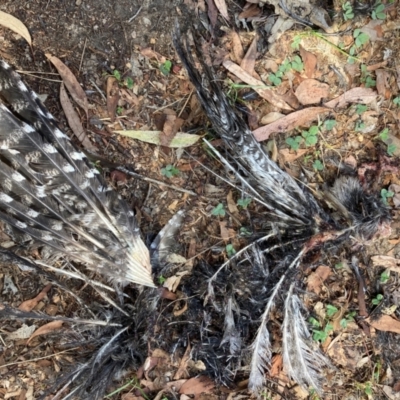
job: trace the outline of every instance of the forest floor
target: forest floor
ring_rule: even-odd
[[[245,106],[249,127],[280,167],[296,178],[302,173],[313,194],[331,184],[339,168],[355,170],[361,181],[373,192],[378,193],[392,209],[392,235],[362,247],[358,255],[364,278],[364,288],[352,273],[351,262],[344,253],[334,253],[328,263],[312,262],[303,272],[304,287],[311,295],[307,303],[314,339],[336,368],[327,372],[326,393],[322,398],[297,386],[284,373],[278,347],[267,380],[273,385],[263,393],[265,399],[291,398],[296,399],[400,399],[400,346],[396,335],[400,333],[399,236],[400,179],[398,163],[400,152],[400,79],[399,2],[372,5],[367,12],[353,15],[350,2],[331,4],[334,25],[329,33],[293,22],[283,34],[267,35],[277,18],[271,7],[257,5],[255,1],[227,2],[229,22],[223,17],[223,1],[208,0],[209,12],[201,0],[195,6],[188,0],[189,13],[209,20],[214,40],[209,46],[212,62],[223,78],[224,89],[231,99]],[[176,252],[182,265],[173,281],[162,282],[173,299],[181,299],[180,285],[200,262],[221,263],[244,245],[247,233],[259,225],[265,212],[218,176],[230,178],[228,173],[202,142],[205,135],[217,149],[222,147],[221,141],[210,133],[207,120],[170,41],[176,18],[186,19],[179,0],[88,0],[66,1],[44,0],[3,0],[0,10],[16,17],[28,28],[33,40],[32,48],[19,34],[0,26],[0,56],[19,71],[25,81],[44,99],[44,103],[77,145],[83,147],[105,172],[111,183],[135,209],[144,237],[153,237],[179,209],[186,209],[185,221],[177,238]],[[47,337],[56,327],[34,334],[21,330],[33,326],[33,322],[2,321],[0,328],[0,399],[36,399],[68,363],[74,364],[80,349],[61,352]],[[150,370],[134,371],[111,389],[109,399],[250,399],[245,380],[238,381],[229,389],[198,377],[203,371],[190,356],[152,348],[146,361],[153,363]],[[73,316],[73,300],[41,279],[10,266],[0,268],[1,300],[17,307],[33,299],[31,309],[52,315]],[[60,84],[69,77],[59,77],[49,55],[59,58],[70,69],[88,97],[88,111],[73,106],[86,134],[78,139],[66,119],[77,118],[61,107],[59,98]],[[133,178],[115,169],[120,165],[132,167],[137,175]],[[273,86],[274,98],[259,85]],[[131,131],[132,139],[115,131]],[[184,305],[175,313],[186,313]],[[192,134],[179,137],[177,131]],[[1,241],[5,243],[10,239],[4,234]]]

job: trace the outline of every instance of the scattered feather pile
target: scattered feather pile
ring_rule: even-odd
[[[80,152],[75,149],[34,94],[5,63],[0,62],[0,95],[4,102],[0,107],[0,219],[7,224],[9,234],[20,247],[39,248],[42,259],[33,263],[12,251],[0,250],[1,259],[16,265],[21,269],[40,273],[49,281],[66,291],[81,306],[71,318],[56,318],[68,322],[69,329],[57,341],[83,349],[77,365],[58,376],[48,392],[60,399],[102,399],[113,380],[142,365],[148,348],[162,348],[172,354],[176,349],[191,346],[191,356],[204,362],[208,372],[222,384],[229,385],[237,378],[249,378],[249,388],[257,393],[265,383],[265,376],[271,364],[276,321],[281,321],[283,358],[287,374],[302,386],[323,391],[321,372],[327,361],[311,339],[300,294],[302,268],[312,252],[325,252],[350,239],[370,240],[390,225],[389,211],[379,198],[365,192],[355,177],[347,176],[338,179],[326,196],[326,204],[320,204],[307,189],[275,164],[253,136],[244,120],[230,103],[216,80],[214,72],[204,61],[200,42],[196,35],[194,48],[200,68],[196,68],[186,36],[182,38],[178,27],[173,36],[174,45],[215,131],[228,147],[224,156],[215,151],[226,168],[234,172],[243,191],[265,207],[268,217],[253,241],[222,265],[197,264],[188,278],[183,279],[180,288],[187,298],[186,313],[174,315],[170,307],[160,306],[160,296],[153,283],[152,274],[169,277],[172,269],[165,263],[177,232],[183,222],[183,213],[178,213],[160,233],[148,250],[143,243],[132,211],[105,183]],[[136,294],[134,300],[129,303],[119,289],[89,278],[77,267],[78,263],[125,287],[131,282],[148,286]],[[0,319],[55,320],[43,313],[23,312],[6,305],[0,311]],[[105,305],[95,301],[89,305],[68,286],[69,280],[83,280]],[[336,212],[328,213],[327,203]]]
[[[221,88],[214,72],[206,63],[198,33],[193,31],[194,47],[190,49],[188,36],[183,37],[177,27],[173,39],[176,50],[184,66],[215,132],[223,139],[232,154],[224,157],[219,152],[215,152],[225,166],[234,172],[244,191],[266,207],[270,215],[265,232],[260,232],[258,238],[218,268],[209,268],[203,274],[208,277],[208,284],[203,293],[206,300],[205,321],[197,354],[204,357],[205,350],[216,355],[212,361],[208,356],[208,367],[224,384],[229,384],[233,377],[246,370],[250,369],[249,388],[254,391],[261,390],[265,382],[265,374],[271,364],[271,328],[276,312],[282,316],[282,350],[285,369],[289,377],[307,389],[311,387],[321,393],[323,389],[321,384],[323,367],[328,362],[310,339],[309,329],[304,319],[304,311],[299,293],[301,286],[300,274],[309,255],[318,251],[327,254],[329,250],[349,240],[368,241],[380,233],[389,231],[390,213],[379,197],[365,192],[357,178],[352,176],[341,176],[326,194],[325,204],[320,204],[304,185],[296,181],[272,161],[260,144],[255,140],[247,124],[231,104]],[[221,315],[225,316],[224,331],[219,334]],[[191,51],[196,53],[196,63],[202,68],[197,70]],[[334,209],[333,213],[326,212],[329,208]]]

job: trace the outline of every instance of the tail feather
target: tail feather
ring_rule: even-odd
[[[1,182],[0,217],[13,227],[29,234],[32,238],[53,248],[71,258],[83,262],[91,269],[119,282],[133,282],[154,287],[152,279],[149,252],[140,237],[140,233],[133,213],[125,202],[103,182],[97,170],[89,165],[84,155],[73,146],[68,137],[57,128],[54,118],[48,112],[34,93],[23,84],[19,76],[5,62],[0,61],[0,96],[8,103],[13,113],[4,104],[0,104],[0,175],[6,179]]]

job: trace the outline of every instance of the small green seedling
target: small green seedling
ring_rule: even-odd
[[[243,209],[247,209],[247,208],[251,202],[252,199],[250,198],[242,198],[237,200],[237,205],[243,208]]]
[[[328,131],[332,130],[336,125],[336,120],[334,119],[328,119],[324,121],[324,128]]]
[[[340,325],[342,328],[346,328],[347,327],[349,322],[353,322],[355,319],[356,313],[357,312],[353,311],[345,315],[345,317],[340,321]]]
[[[171,71],[172,66],[172,62],[169,60],[167,60],[159,66],[160,70],[164,75],[169,75]]]
[[[299,72],[303,70],[304,66],[304,65],[300,56],[296,55],[291,62],[287,59],[284,60],[282,64],[278,67],[278,69],[275,73],[271,73],[268,77],[269,81],[275,86],[281,85],[283,76],[292,69]]]
[[[329,336],[330,332],[334,331],[333,330],[333,326],[329,323],[327,324],[326,324],[325,328],[318,330],[313,330],[313,339],[322,343],[326,341],[326,340]]]
[[[379,305],[382,301],[384,297],[382,294],[378,294],[375,298],[372,299],[372,304],[375,305]]]
[[[130,77],[128,77],[123,80],[122,81],[122,77],[120,71],[116,70],[114,70],[112,74],[113,77],[117,80],[119,85],[121,86],[125,86],[129,89],[132,89],[134,83],[132,78]]]
[[[389,156],[393,156],[397,149],[397,146],[393,144],[388,144],[387,148],[387,152]]]
[[[162,275],[161,274],[158,278],[158,282],[161,286],[166,280],[166,278]]]
[[[292,150],[297,151],[299,148],[302,141],[302,137],[301,136],[297,136],[295,137],[290,137],[285,140],[285,142],[289,145]]]
[[[386,189],[382,189],[380,193],[381,195],[382,200],[384,204],[388,205],[388,203],[387,199],[393,197],[395,192],[389,191]]]
[[[299,47],[302,39],[301,35],[296,35],[293,40],[293,41],[291,45],[292,48],[296,50],[299,50]]]
[[[233,257],[236,253],[236,251],[233,245],[232,244],[228,244],[227,246],[226,244],[226,251],[227,255],[229,258]]]
[[[344,19],[345,21],[353,19],[355,15],[354,16],[353,8],[350,2],[348,1],[342,5]]]
[[[385,142],[386,141],[389,139],[389,130],[388,128],[384,128],[379,134],[379,138],[383,141]]]
[[[307,146],[311,146],[315,145],[318,141],[318,136],[319,130],[318,126],[311,126],[308,131],[302,131],[302,134],[301,134],[304,139],[306,147]]]
[[[322,171],[324,168],[324,166],[320,160],[315,160],[313,164],[313,168],[318,171]]]
[[[368,106],[364,104],[357,104],[356,109],[356,113],[360,115],[364,113],[364,112],[368,110]]]
[[[369,39],[369,35],[368,35],[360,30],[361,29],[355,29],[353,33],[353,37],[355,40],[355,46],[358,48],[360,48],[367,43],[368,43]]]
[[[166,177],[169,178],[171,178],[175,176],[178,176],[180,172],[179,169],[170,164],[166,166],[166,167],[161,169],[161,174]]]
[[[365,128],[365,123],[362,121],[357,121],[355,125],[355,131],[359,132],[364,130]]]
[[[376,80],[373,79],[371,74],[366,65],[364,64],[363,63],[360,67],[361,71],[361,82],[364,83],[367,88],[375,87],[376,85]]]
[[[375,19],[384,20],[386,19],[385,6],[385,5],[380,2],[377,2],[375,5],[373,10],[371,14],[372,19],[377,20]]]
[[[333,316],[338,312],[338,308],[332,305],[328,304],[326,307],[326,314],[328,317],[332,317]]]
[[[245,227],[240,227],[239,233],[241,235],[239,236],[248,237],[252,235],[252,232]]]
[[[220,203],[212,210],[211,214],[215,216],[217,216],[224,217],[226,213],[224,206],[222,203]]]
[[[397,106],[399,107],[400,105],[400,97],[398,97],[400,96],[396,97],[393,99],[393,103]]]
[[[383,272],[382,272],[380,276],[380,283],[385,284],[389,281],[390,277],[390,271],[388,270]]]

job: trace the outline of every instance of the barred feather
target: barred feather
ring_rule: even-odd
[[[34,93],[25,86],[18,75],[4,61],[0,61],[0,95],[8,104],[12,111],[0,103],[0,218],[17,231],[23,233],[25,239],[30,238],[54,249],[61,255],[83,263],[90,269],[100,273],[117,282],[124,283],[132,282],[149,286],[154,286],[151,275],[149,252],[140,237],[140,233],[133,213],[122,199],[106,185],[95,168],[90,167],[83,153],[74,147],[67,136],[56,127],[55,121]]]

